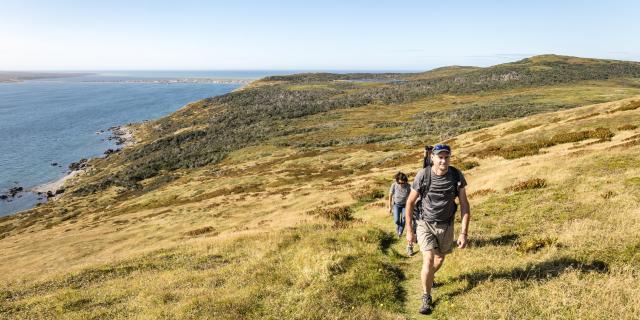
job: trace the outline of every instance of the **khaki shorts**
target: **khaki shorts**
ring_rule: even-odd
[[[430,250],[434,250],[436,254],[445,255],[451,253],[453,249],[454,227],[453,225],[446,222],[442,223],[430,223],[431,228],[429,228],[424,220],[417,220],[417,241],[422,252],[425,252]],[[433,231],[437,232],[435,235]]]

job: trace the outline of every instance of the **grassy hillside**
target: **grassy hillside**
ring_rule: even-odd
[[[403,242],[394,238],[392,222],[381,199],[398,169],[413,175],[419,166],[423,144],[446,140],[454,146],[454,163],[467,174],[472,208],[471,249],[454,251],[436,278],[442,285],[435,289],[437,318],[635,318],[639,313],[640,218],[636,204],[640,196],[640,89],[636,63],[553,56],[541,56],[489,68],[455,68],[411,75],[302,75],[266,78],[232,94],[188,105],[169,117],[134,127],[140,143],[108,158],[91,160],[91,171],[75,179],[62,199],[0,221],[1,274],[0,315],[10,318],[189,318],[392,319],[416,317],[420,293],[418,278],[421,256],[403,257]]]

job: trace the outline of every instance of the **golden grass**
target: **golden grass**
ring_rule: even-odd
[[[26,215],[0,221],[4,238],[0,240],[3,261],[0,265],[0,317],[16,319],[75,318],[191,318],[382,319],[418,318],[420,256],[402,258],[405,243],[392,237],[393,224],[383,201],[376,201],[391,182],[394,172],[416,173],[420,166],[419,149],[425,142],[418,138],[406,144],[372,148],[358,145],[309,151],[293,148],[255,147],[233,154],[220,166],[179,173],[179,179],[142,197],[119,199],[116,190],[100,196],[97,208],[90,200],[65,198],[40,208],[41,216]],[[433,318],[603,318],[633,318],[640,313],[640,213],[636,207],[640,197],[640,147],[633,143],[622,150],[611,147],[635,141],[632,131],[619,132],[598,144],[577,143],[583,152],[572,151],[573,141],[546,147],[544,152],[513,160],[494,157],[465,160],[487,144],[513,145],[570,132],[595,131],[597,127],[616,128],[640,118],[638,109],[607,113],[628,104],[627,100],[530,117],[456,137],[456,157],[475,164],[467,173],[472,209],[471,248],[453,252],[436,278],[443,285],[435,289],[436,309]],[[383,107],[376,120],[405,121],[410,113],[393,114],[399,108]],[[335,114],[358,125],[365,114],[352,110]],[[358,135],[373,127],[368,123],[356,129]],[[530,128],[505,135],[508,128]],[[576,119],[597,112],[598,116]],[[335,221],[347,221],[336,228]]]

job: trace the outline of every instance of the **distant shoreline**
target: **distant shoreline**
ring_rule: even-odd
[[[22,82],[28,80],[46,79],[63,78],[85,76],[95,74],[93,73],[76,73],[54,72],[18,72],[0,71],[0,83],[15,83]]]
[[[141,79],[119,80],[87,80],[82,82],[91,83],[140,83],[163,84],[194,83],[224,84],[247,84],[255,80],[252,79],[228,79],[206,78],[177,78],[175,79]]]

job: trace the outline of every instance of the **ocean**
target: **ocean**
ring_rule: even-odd
[[[35,80],[12,83],[0,83],[0,136],[2,140],[2,149],[0,153],[0,195],[5,194],[10,188],[20,186],[27,190],[58,179],[68,173],[68,165],[83,158],[103,156],[103,152],[110,148],[117,148],[112,141],[107,140],[110,133],[105,130],[111,127],[154,119],[167,115],[188,103],[208,97],[225,94],[243,85],[240,81],[208,82],[201,79],[257,79],[268,75],[291,73],[290,71],[121,71],[109,71],[78,77]],[[23,192],[12,198],[0,201],[0,217],[33,207],[40,201],[35,193]],[[177,81],[173,79],[197,79],[191,82]]]

